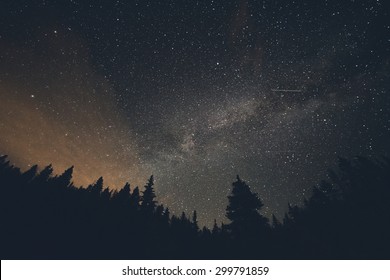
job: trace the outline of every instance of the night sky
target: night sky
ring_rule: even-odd
[[[0,154],[8,154],[12,162],[23,170],[36,163],[42,168],[51,162],[57,174],[74,164],[74,184],[86,186],[102,175],[110,188],[119,189],[128,180],[132,187],[144,185],[151,174],[155,176],[155,188],[158,200],[177,214],[197,210],[200,223],[211,226],[214,220],[223,222],[229,191],[237,173],[257,192],[264,203],[263,214],[282,216],[289,203],[299,203],[310,194],[311,187],[325,177],[327,169],[335,166],[338,156],[350,158],[357,155],[372,156],[390,156],[390,21],[389,8],[384,0],[346,1],[255,1],[251,0],[219,1],[71,1],[9,1],[0,3]]]

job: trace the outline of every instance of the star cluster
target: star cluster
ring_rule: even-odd
[[[58,173],[75,164],[74,183],[86,185],[102,175],[111,188],[121,188],[128,179],[133,186],[142,185],[151,174],[155,175],[158,200],[176,213],[197,211],[201,224],[212,225],[214,219],[225,221],[224,213],[232,182],[238,173],[264,200],[264,214],[282,216],[288,203],[299,203],[310,194],[310,188],[325,176],[327,168],[334,166],[338,156],[389,156],[390,124],[389,105],[390,20],[384,1],[288,1],[72,1],[6,1],[0,15],[0,152],[9,154],[11,160],[24,169],[37,162],[41,167],[52,162]]]

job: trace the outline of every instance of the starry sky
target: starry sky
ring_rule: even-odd
[[[198,211],[199,224],[211,226],[214,220],[225,222],[226,198],[238,173],[264,201],[263,215],[282,217],[289,203],[299,203],[310,194],[310,188],[324,178],[327,169],[335,166],[338,157],[369,156],[390,156],[390,70],[390,10],[384,0],[272,1],[237,0],[227,1],[147,1],[77,1],[6,1],[1,2],[0,15],[0,154],[8,154],[12,162],[24,170],[36,163],[41,167],[52,163],[57,174],[74,164],[74,184],[86,186],[101,176],[112,189],[121,188],[126,181],[142,187],[150,175],[154,174],[157,199],[175,213]]]

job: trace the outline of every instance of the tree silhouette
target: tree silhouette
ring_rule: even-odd
[[[87,189],[90,193],[96,196],[99,196],[101,193],[103,189],[103,177],[99,177],[97,181],[93,184],[88,186]]]
[[[213,236],[217,236],[220,232],[220,228],[218,226],[216,219],[214,219],[214,222],[212,230],[212,234]]]
[[[71,167],[64,171],[64,173],[59,176],[57,176],[53,179],[55,180],[57,185],[65,188],[68,187],[70,187],[72,184],[72,182],[71,182],[74,166],[71,166]]]
[[[132,193],[130,197],[130,205],[134,210],[135,208],[135,210],[139,208],[140,201],[141,199],[139,190],[138,186],[137,188],[136,186]]]
[[[194,230],[197,232],[199,229],[197,218],[197,214],[196,210],[194,210],[192,218],[192,222]]]
[[[28,183],[32,181],[37,174],[38,170],[38,165],[33,165],[32,167],[22,174],[22,180],[24,183]]]
[[[329,171],[328,180],[323,180],[313,188],[311,197],[305,202],[303,207],[289,205],[289,210],[283,225],[288,246],[291,252],[300,251],[299,255],[291,256],[295,258],[299,257],[306,258],[322,258],[329,259],[333,258],[362,259],[375,255],[379,258],[389,255],[390,243],[386,236],[390,236],[390,209],[388,201],[390,200],[390,167],[388,159],[376,161],[361,157],[357,157],[352,160],[339,158],[338,169]]]
[[[233,186],[226,212],[229,223],[218,226],[216,219],[211,231],[204,227],[199,231],[198,214],[195,210],[191,216],[183,212],[180,216],[171,215],[168,208],[156,203],[153,176],[149,178],[141,197],[137,186],[132,192],[128,183],[119,191],[113,191],[104,185],[102,177],[86,188],[74,186],[72,182],[73,166],[54,178],[51,164],[38,173],[38,167],[34,166],[22,173],[20,169],[11,165],[6,156],[0,156],[0,218],[1,222],[0,257],[18,259],[190,259],[257,259],[262,258],[287,259],[389,259],[390,252],[390,158],[376,160],[360,157],[349,160],[340,158],[338,169],[329,171],[328,177],[313,187],[311,196],[304,200],[302,206],[289,204],[282,223],[273,215],[271,228],[267,219],[260,214],[263,204],[257,195],[253,193],[248,185],[238,177]]]
[[[112,199],[119,205],[122,207],[130,207],[131,205],[131,192],[130,185],[131,184],[127,183],[122,187],[124,188],[121,189],[113,195]]]
[[[51,164],[47,166],[34,178],[33,183],[36,185],[42,186],[47,185],[49,178],[51,178],[53,171],[52,165]]]
[[[163,219],[167,222],[169,222],[170,216],[170,211],[168,207],[166,208],[165,209],[163,213]]]
[[[229,203],[226,209],[226,217],[231,221],[228,227],[233,237],[238,239],[242,239],[250,237],[253,238],[262,233],[268,225],[268,219],[262,216],[259,212],[263,206],[263,204],[257,195],[251,191],[249,186],[237,176],[237,181],[232,184],[233,188],[231,193],[228,197]]]
[[[146,213],[153,213],[155,209],[157,203],[155,200],[156,195],[155,195],[153,186],[154,184],[154,179],[153,174],[149,179],[147,184],[143,187],[146,189],[142,192],[143,194],[141,201],[141,209]]]

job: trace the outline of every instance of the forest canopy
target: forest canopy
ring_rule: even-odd
[[[154,190],[154,176],[150,177],[143,188],[134,188],[128,183],[117,192],[105,187],[102,177],[85,188],[75,186],[72,181],[73,166],[69,168],[60,175],[54,175],[52,165],[47,166],[39,171],[36,164],[24,173],[10,163],[6,156],[0,156],[1,223],[1,259],[8,259],[215,259],[388,259],[390,255],[390,187],[390,160],[386,158],[379,160],[357,157],[351,160],[339,158],[338,170],[329,170],[327,179],[313,187],[311,196],[303,202],[303,206],[291,205],[281,222],[273,215],[271,221],[262,214],[263,202],[247,183],[238,176],[227,199],[226,216],[230,222],[220,225],[215,221],[213,228],[199,228],[196,211],[172,216],[168,207],[158,203]]]

